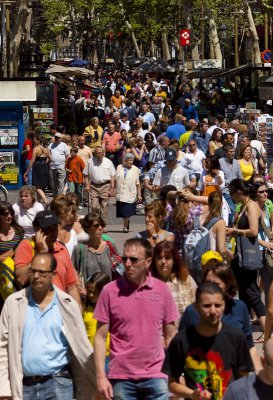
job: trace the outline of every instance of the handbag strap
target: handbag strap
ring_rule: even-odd
[[[245,211],[250,200],[251,199],[249,199],[238,216],[236,223],[234,227],[237,228],[240,220],[242,216]]]
[[[266,225],[266,224],[263,218],[261,218],[261,224],[264,231],[264,232],[269,240],[272,240],[273,237]]]

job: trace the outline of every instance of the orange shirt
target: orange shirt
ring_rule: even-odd
[[[122,103],[123,99],[122,96],[121,96],[117,98],[117,97],[113,95],[110,100],[113,101],[114,106],[119,109],[120,108],[121,108]]]
[[[79,183],[79,184],[83,183],[83,173],[82,173],[85,167],[85,163],[84,162],[80,157],[76,155],[75,157],[69,157],[66,162],[66,168],[70,170],[72,170],[73,171],[67,174],[67,178],[69,182]]]
[[[58,241],[54,244],[54,249],[53,253],[57,261],[56,275],[53,279],[53,284],[65,292],[67,292],[68,288],[77,284],[77,275],[72,263],[68,252],[65,246]],[[30,264],[33,258],[33,248],[29,239],[23,239],[19,245],[16,250],[14,259],[15,263],[15,269],[26,266]]]

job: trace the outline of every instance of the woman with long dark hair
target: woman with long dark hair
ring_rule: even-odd
[[[235,203],[241,203],[241,209],[234,227],[226,229],[227,235],[235,237],[239,237],[237,240],[237,244],[240,243],[240,237],[248,238],[250,243],[254,243],[257,239],[259,230],[259,226],[261,218],[261,211],[259,206],[255,201],[250,198],[254,196],[253,189],[250,195],[250,187],[243,179],[233,179],[229,186],[230,194]],[[238,286],[239,292],[239,298],[245,302],[250,313],[251,307],[256,314],[263,332],[265,328],[265,322],[266,310],[261,298],[261,294],[257,282],[258,269],[263,266],[261,261],[259,266],[257,261],[257,264],[255,268],[249,267],[245,264],[244,260],[246,257],[245,251],[242,247],[238,248],[236,244],[234,256],[234,258],[231,264]],[[262,343],[264,339],[263,333],[256,341]]]
[[[23,238],[24,234],[23,228],[19,226],[16,222],[14,217],[15,213],[13,209],[11,204],[7,202],[0,202],[0,262],[4,260],[8,257],[14,257],[15,250],[18,245]]]

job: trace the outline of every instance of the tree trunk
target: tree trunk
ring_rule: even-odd
[[[150,51],[151,57],[155,57],[155,44],[153,39],[151,37],[150,47]]]
[[[166,32],[163,32],[162,35],[162,47],[163,59],[166,60],[170,59],[171,58],[169,48],[167,37],[167,36]]]
[[[261,54],[259,44],[259,39],[254,21],[252,13],[252,11],[249,5],[247,5],[247,19],[248,19],[250,35],[252,39],[253,43],[254,62],[254,66],[260,66],[262,65]]]
[[[214,58],[220,61],[220,62],[222,66],[222,54],[217,30],[214,18],[210,15],[209,16],[209,21],[210,41],[211,47],[213,50]]]
[[[132,39],[135,49],[137,57],[139,58],[141,57],[141,53],[136,39],[135,34],[129,21],[127,19],[125,22],[131,34]]]
[[[132,27],[125,14],[125,13],[122,2],[119,2],[120,10],[121,8],[121,13],[129,30],[131,34],[132,39],[135,49],[137,57],[139,58],[141,57],[141,53],[136,39],[135,34]]]
[[[75,8],[74,1],[70,3],[69,4],[69,12],[71,31],[71,46],[74,58],[78,58],[79,56],[77,50],[77,30],[75,14]]]
[[[13,25],[11,32],[11,52],[10,50],[11,58],[10,62],[11,70],[11,77],[18,77],[18,68],[19,52],[20,46],[25,28],[29,12],[28,4],[28,0],[17,0],[16,7],[18,11],[15,19]]]

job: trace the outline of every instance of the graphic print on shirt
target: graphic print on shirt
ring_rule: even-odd
[[[232,370],[225,370],[225,366],[222,358],[219,352],[211,351],[206,352],[208,353],[203,353],[199,347],[194,349],[190,350],[186,357],[186,368],[185,372],[194,383],[195,383],[196,389],[205,390],[205,389],[212,393],[212,400],[221,400],[224,394],[228,384],[230,383],[232,376]]]

